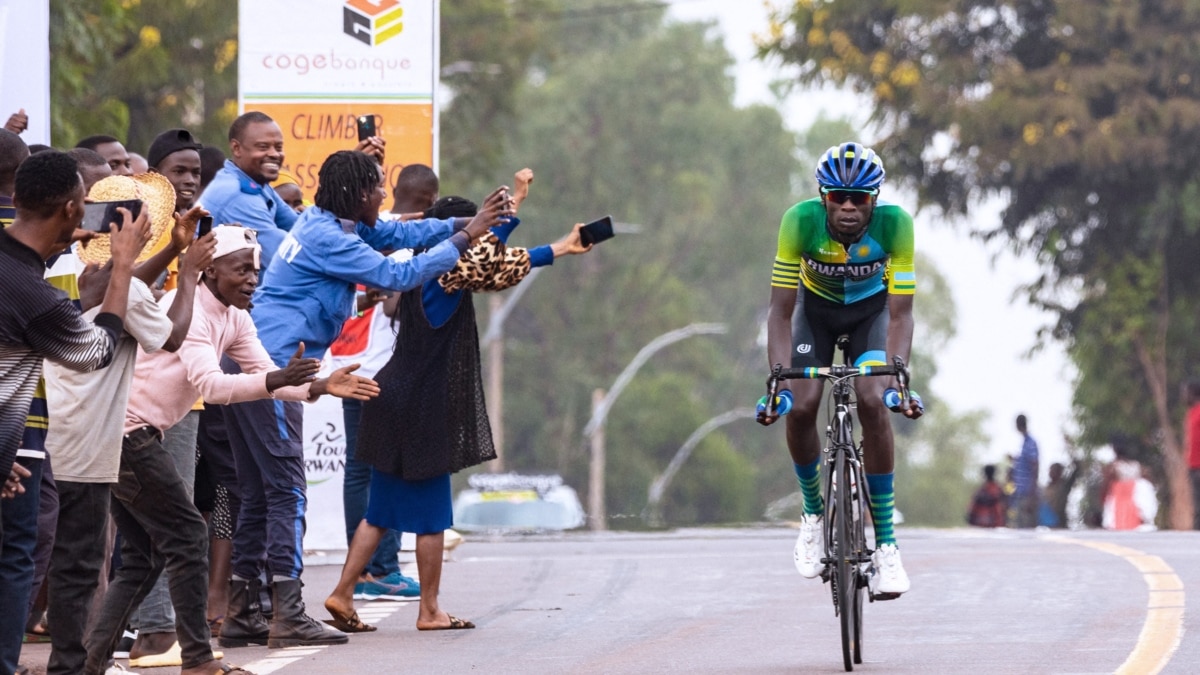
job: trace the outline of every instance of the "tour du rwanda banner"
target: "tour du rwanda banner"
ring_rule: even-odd
[[[389,193],[402,166],[416,162],[436,167],[437,133],[435,100],[438,78],[438,0],[241,0],[239,4],[239,103],[241,111],[262,111],[277,121],[284,135],[285,166],[298,180],[306,198],[311,200],[316,190],[319,168],[324,159],[337,150],[353,149],[358,141],[356,118],[367,115],[374,116],[378,135],[386,140],[386,169]]]

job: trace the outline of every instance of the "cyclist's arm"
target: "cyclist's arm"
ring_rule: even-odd
[[[899,355],[907,365],[909,363],[914,329],[913,308],[914,294],[890,294],[888,299],[889,317],[887,344],[887,351],[889,355]]]
[[[767,323],[767,333],[768,368],[773,368],[775,364],[782,364],[786,369],[791,367],[792,317],[796,303],[797,289],[772,286],[769,303]],[[787,380],[780,383],[780,389],[788,389]]]
[[[888,256],[887,286],[889,310],[889,328],[887,342],[888,355],[901,356],[907,364],[910,357],[913,329],[913,300],[916,286],[914,225],[911,216],[900,208],[891,214],[885,246]]]
[[[776,256],[773,264],[767,324],[768,352],[768,369],[779,363],[786,368],[791,367],[792,334],[792,318],[795,308],[800,281],[800,268],[803,250],[803,236],[800,218],[800,204],[789,209],[781,219]],[[785,380],[779,384],[781,389],[790,389]]]

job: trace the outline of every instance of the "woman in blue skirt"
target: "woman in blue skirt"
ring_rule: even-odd
[[[419,630],[475,628],[473,623],[447,614],[438,605],[445,530],[453,526],[450,474],[496,458],[484,399],[478,338],[472,292],[503,290],[520,282],[533,267],[552,264],[556,256],[583,253],[591,249],[581,243],[578,223],[569,234],[553,244],[530,249],[508,247],[505,242],[520,222],[514,217],[495,227],[460,258],[457,268],[401,296],[397,314],[400,324],[395,352],[386,366],[375,375],[382,393],[364,405],[356,452],[358,459],[373,466],[367,512],[354,535],[338,585],[324,603],[334,626],[348,633],[376,630],[359,619],[353,607],[353,588],[384,533],[389,529],[417,534],[416,556],[420,585],[420,609],[416,624]],[[461,197],[445,197],[431,208],[428,217],[455,217],[475,213],[476,205]],[[513,201],[514,213],[526,194],[533,171],[519,171]]]

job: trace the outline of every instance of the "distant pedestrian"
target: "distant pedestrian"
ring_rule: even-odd
[[[1158,508],[1158,501],[1154,486],[1145,476],[1143,465],[1136,459],[1129,440],[1122,438],[1111,443],[1117,458],[1105,469],[1106,486],[1103,509],[1102,526],[1109,530],[1131,530],[1150,531],[1156,529],[1155,524]]]
[[[1187,382],[1185,387],[1188,409],[1186,421],[1186,443],[1188,450],[1188,464],[1191,483],[1194,508],[1193,524],[1196,529],[1200,529],[1200,380],[1192,379]]]
[[[1039,461],[1039,451],[1037,443],[1027,431],[1027,418],[1023,413],[1016,417],[1016,429],[1024,436],[1020,454],[1009,457],[1013,463],[1014,501],[1016,512],[1016,528],[1033,528],[1037,521]]]
[[[972,499],[970,509],[967,515],[967,521],[971,526],[990,528],[1004,527],[1006,523],[1006,499],[1003,489],[995,480],[996,466],[990,464],[983,467],[984,482],[978,489]]]
[[[1072,480],[1065,479],[1065,465],[1055,462],[1049,466],[1049,481],[1043,490],[1039,504],[1038,525],[1053,528],[1061,528],[1066,527],[1066,503]]]

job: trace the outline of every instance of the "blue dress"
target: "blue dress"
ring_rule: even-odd
[[[372,465],[369,498],[365,518],[369,525],[418,534],[437,534],[453,526],[453,514],[450,472],[418,480],[408,480]],[[434,330],[445,326],[458,311],[463,301],[470,302],[470,294],[458,289],[448,293],[436,279],[425,282],[420,292],[420,307],[418,311]],[[553,264],[553,252],[548,245],[529,250],[530,268]],[[520,222],[514,218],[508,222],[491,230],[502,244]],[[364,427],[368,421],[365,416],[374,410],[371,401],[364,406]],[[386,367],[376,376],[383,383]]]

